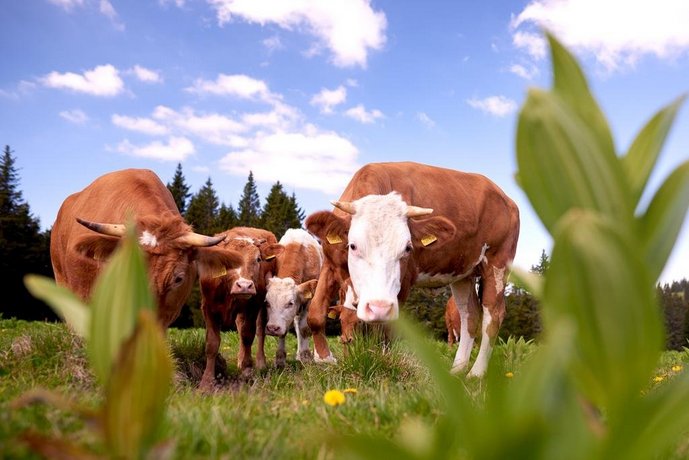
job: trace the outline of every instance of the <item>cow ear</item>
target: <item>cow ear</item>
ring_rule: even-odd
[[[120,241],[120,238],[96,234],[82,237],[76,245],[76,251],[86,258],[102,261],[108,259],[117,246]]]
[[[261,256],[263,260],[268,261],[272,260],[279,255],[283,253],[285,249],[283,245],[279,244],[273,244],[267,245],[265,244],[260,247],[261,252]]]
[[[204,279],[217,278],[226,275],[229,270],[233,270],[241,266],[243,259],[240,253],[236,251],[232,251],[211,247],[200,247],[196,249],[196,258],[198,269],[200,279]]]
[[[297,291],[299,298],[300,303],[304,303],[309,300],[312,299],[316,289],[317,281],[316,279],[313,279],[300,284],[297,287]]]
[[[305,223],[307,230],[318,237],[323,244],[338,244],[346,242],[349,229],[349,221],[339,217],[329,211],[320,211],[312,214],[308,217]]]
[[[444,245],[448,242],[452,240],[456,233],[456,226],[446,218],[441,216],[436,216],[425,219],[409,219],[409,225],[413,244],[415,248],[420,249],[425,248],[436,249]]]

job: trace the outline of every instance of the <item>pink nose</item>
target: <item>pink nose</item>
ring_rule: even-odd
[[[281,335],[281,327],[277,325],[270,325],[270,324],[266,326],[266,331],[268,335],[277,336]]]
[[[389,301],[381,300],[373,300],[366,304],[365,308],[365,312],[367,317],[366,321],[378,322],[387,321],[391,318],[393,307],[393,303]]]
[[[256,290],[253,281],[243,278],[239,278],[233,285],[231,290],[231,294],[238,295],[252,295],[256,294]]]

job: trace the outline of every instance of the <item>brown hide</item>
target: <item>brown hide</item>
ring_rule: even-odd
[[[237,227],[217,235],[225,235],[226,239],[216,246],[219,251],[237,252],[241,255],[242,263],[238,269],[224,272],[202,272],[200,276],[202,299],[202,309],[206,325],[206,367],[200,385],[200,389],[207,390],[212,389],[215,379],[215,362],[220,345],[220,330],[235,325],[240,336],[240,349],[238,355],[238,365],[243,373],[249,373],[254,364],[251,351],[254,339],[258,334],[256,365],[260,368],[265,367],[264,340],[264,325],[265,317],[264,306],[266,287],[266,278],[271,276],[275,271],[275,258],[283,250],[272,233],[266,230],[248,227]],[[255,295],[232,295],[232,287],[242,274],[242,278],[251,279],[255,287]]]
[[[178,315],[196,279],[197,265],[208,270],[230,269],[240,263],[236,253],[220,253],[211,248],[194,247],[180,242],[179,238],[191,232],[191,227],[184,222],[168,189],[151,170],[127,169],[106,174],[98,178],[81,191],[71,195],[63,202],[51,231],[51,259],[57,283],[68,287],[84,300],[88,300],[95,281],[103,266],[119,242],[119,238],[99,234],[78,223],[77,218],[93,222],[124,224],[130,219],[134,221],[140,236],[145,231],[155,236],[157,246],[141,245],[147,256],[149,277],[153,291],[158,301],[158,316],[164,326],[171,324]]]
[[[432,215],[419,219],[409,219],[413,250],[408,258],[401,262],[401,287],[398,298],[402,302],[421,272],[428,276],[443,274],[458,276],[468,276],[483,267],[475,268],[481,257],[484,244],[489,245],[485,256],[492,266],[506,267],[514,258],[519,230],[519,212],[513,201],[498,187],[484,176],[410,162],[368,164],[356,172],[338,201],[351,202],[368,195],[384,195],[396,191],[408,205],[434,209]],[[313,330],[317,353],[322,357],[330,353],[322,335],[327,307],[338,291],[331,285],[341,283],[348,278],[347,257],[347,235],[352,216],[339,209],[314,213],[304,222],[307,229],[321,239],[326,257],[318,288],[310,307],[309,323]],[[498,299],[504,292],[489,292],[490,303],[498,309],[493,316],[499,320],[504,316],[504,300]],[[490,278],[489,287],[495,286],[492,273],[487,266],[486,271],[474,274]],[[422,242],[423,235],[434,234],[438,240],[426,246]]]

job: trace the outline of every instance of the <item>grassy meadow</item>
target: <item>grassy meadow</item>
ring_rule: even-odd
[[[288,366],[283,370],[273,367],[276,339],[267,336],[266,347],[269,367],[242,381],[235,363],[238,341],[236,332],[223,332],[221,350],[229,365],[214,394],[202,394],[195,390],[204,368],[204,329],[173,330],[167,334],[176,364],[175,386],[169,401],[163,438],[173,440],[174,458],[330,458],[333,453],[329,448],[329,440],[341,434],[367,434],[394,439],[407,426],[421,420],[432,424],[440,414],[447,410],[427,371],[409,352],[401,341],[395,341],[384,351],[376,335],[359,337],[345,354],[337,337],[330,338],[330,344],[339,362],[335,365],[302,365],[293,359],[296,341],[293,335],[288,336]],[[93,434],[71,410],[41,404],[13,409],[11,402],[30,389],[41,388],[53,390],[75,402],[83,409],[96,408],[100,396],[88,365],[83,343],[62,324],[10,320],[0,320],[0,458],[36,458],[19,440],[23,432],[36,431],[52,437],[62,437],[99,450]],[[493,359],[507,380],[518,374],[538,345],[511,339],[496,346]],[[662,385],[689,364],[689,352],[665,352],[650,387]],[[465,385],[477,404],[481,404],[484,390],[482,381],[457,378],[457,385]],[[439,341],[430,341],[449,368],[456,348]],[[342,391],[346,399],[342,405],[332,406],[324,402],[324,393],[334,389]]]

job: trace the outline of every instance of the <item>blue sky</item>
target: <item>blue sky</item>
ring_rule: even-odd
[[[0,144],[12,146],[19,168],[22,192],[45,229],[51,226],[63,200],[104,173],[123,168],[150,168],[168,183],[179,161],[193,193],[210,177],[222,202],[236,206],[250,170],[254,173],[262,200],[278,179],[308,213],[329,208],[329,200],[337,198],[355,169],[369,162],[411,160],[484,174],[504,189],[521,207],[522,225],[516,264],[526,268],[537,262],[542,249],[550,250],[551,242],[513,178],[515,167],[514,138],[517,112],[530,86],[550,86],[549,66],[539,27],[553,30],[581,59],[593,89],[610,121],[619,153],[624,152],[641,126],[658,109],[689,89],[689,3],[684,0],[542,0],[466,2],[462,1],[198,0],[28,0],[0,2],[0,57]],[[664,150],[654,184],[689,157],[689,108],[683,107]],[[689,230],[687,223],[661,281],[689,277]]]

